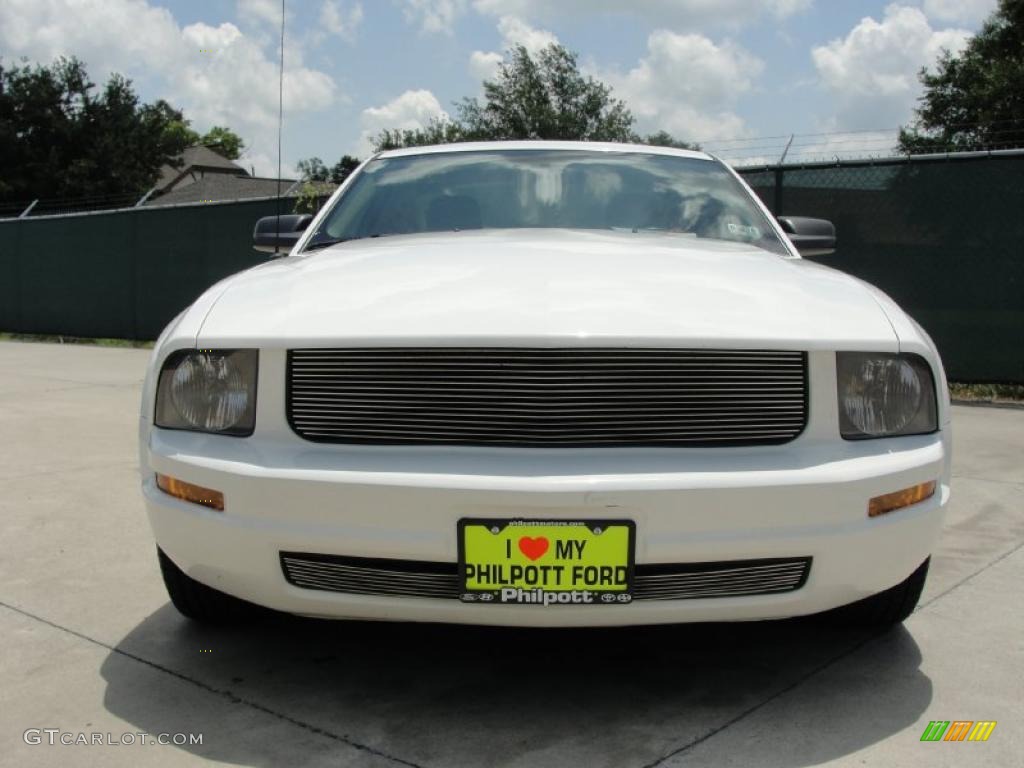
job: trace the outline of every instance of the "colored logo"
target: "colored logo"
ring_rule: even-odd
[[[524,536],[519,539],[518,546],[521,552],[532,561],[535,561],[545,554],[549,547],[549,540],[545,537],[528,537]]]
[[[998,721],[930,721],[921,736],[921,741],[988,741]]]

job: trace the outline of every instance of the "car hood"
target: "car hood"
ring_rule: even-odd
[[[783,258],[748,245],[675,234],[553,230],[547,229],[440,233],[359,240],[268,263],[235,276],[207,314],[197,338],[199,346],[293,346],[334,344],[540,344],[723,345],[769,348],[897,349],[898,341],[888,318],[865,286],[845,274],[803,260]]]

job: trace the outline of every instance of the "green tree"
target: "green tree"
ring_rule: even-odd
[[[161,110],[165,116],[167,122],[165,130],[168,140],[176,145],[191,146],[199,143],[200,137],[198,133],[191,128],[190,121],[185,118],[181,110],[177,110],[164,100],[161,99],[154,103],[154,108]]]
[[[1024,146],[1024,0],[1000,0],[998,8],[960,54],[955,56],[946,50],[939,59],[934,74],[922,68],[919,77],[926,90],[915,113],[917,118],[913,125],[900,131],[899,146],[906,153],[957,151]]]
[[[302,181],[327,181],[330,177],[330,171],[321,159],[315,156],[310,158],[299,160],[296,165],[296,168]]]
[[[319,157],[313,157],[299,161],[296,166],[303,182],[294,206],[294,213],[314,213],[318,211],[324,199],[329,195],[331,188],[323,184],[329,182],[340,185],[359,165],[361,161],[353,156],[345,154],[329,169]]]
[[[216,152],[227,159],[232,160],[238,159],[245,148],[243,139],[228,128],[223,126],[213,126],[207,133],[200,137],[196,143],[200,144]]]
[[[341,157],[337,163],[330,169],[330,181],[340,185],[359,165],[361,161],[357,158],[346,154]]]
[[[373,141],[375,151],[383,151],[412,146],[420,146],[449,143],[471,140],[466,134],[462,125],[449,119],[432,119],[424,129],[385,129],[378,134]]]
[[[660,130],[645,137],[635,136],[633,140],[636,143],[640,143],[655,146],[660,146],[681,149],[699,150],[701,145],[678,140],[666,131]]]
[[[361,162],[358,158],[345,154],[334,165],[329,168],[320,157],[313,157],[297,161],[296,168],[301,180],[308,182],[331,182],[335,184],[341,184]]]
[[[164,101],[160,100],[153,105],[164,110],[168,119],[167,131],[172,140],[184,142],[184,146],[204,146],[216,152],[227,159],[234,160],[240,157],[245,148],[244,140],[230,129],[222,126],[214,126],[205,134],[201,135],[192,128],[190,121],[186,119],[180,110],[176,110]]]
[[[303,214],[304,213],[315,214],[319,209],[323,195],[322,191],[314,181],[305,181],[302,185],[296,198],[293,208],[293,213]]]
[[[513,48],[499,67],[495,80],[483,82],[484,99],[465,98],[458,107],[459,122],[463,125],[468,136],[493,140],[508,139],[590,140],[599,141],[628,141],[632,139],[633,115],[622,101],[614,98],[610,87],[579,71],[576,55],[558,44],[550,44],[532,57],[522,44]]]
[[[643,138],[633,132],[634,117],[623,101],[614,98],[611,87],[580,72],[576,55],[558,44],[552,44],[533,55],[522,45],[509,50],[494,79],[483,82],[483,99],[467,98],[456,104],[454,119],[434,119],[424,129],[386,129],[375,137],[374,144],[377,151],[420,145],[481,140],[530,139],[643,142],[665,146],[690,147],[662,130]]]
[[[74,58],[59,58],[50,65],[0,65],[0,201],[19,202],[35,199],[128,198],[146,193],[155,183],[164,164],[178,166],[183,149],[200,139],[181,112],[162,99],[150,104],[141,102],[130,80],[114,73],[101,89],[90,80],[83,63]],[[230,131],[214,128],[212,137],[227,146]]]

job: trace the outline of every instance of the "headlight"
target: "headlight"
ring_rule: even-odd
[[[156,396],[155,423],[159,427],[244,436],[251,434],[254,429],[258,354],[255,349],[241,350],[186,350],[174,353],[167,358],[160,372]]]
[[[837,368],[840,429],[843,439],[857,439],[929,433],[937,430],[937,411],[934,379],[926,360],[916,355],[877,353],[853,353],[839,352],[837,356]]]

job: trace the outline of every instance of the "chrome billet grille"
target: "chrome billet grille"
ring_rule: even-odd
[[[776,444],[792,440],[803,430],[807,417],[807,354],[794,351],[645,348],[414,348],[297,349],[288,351],[286,416],[295,432],[305,439],[324,442],[390,444],[440,444],[554,447],[591,446],[715,446]]]
[[[302,588],[356,594],[413,597],[459,598],[458,567],[454,564],[382,559],[354,558],[337,556],[282,552],[280,556],[283,573],[289,583]]]
[[[686,565],[640,565],[636,567],[634,598],[640,600],[668,600],[759,595],[793,591],[804,585],[810,568],[811,558],[769,559],[728,563],[709,563]]]
[[[317,554],[282,552],[280,556],[283,573],[288,583],[302,588],[352,594],[384,596],[459,599],[459,582],[456,564],[385,559],[369,559]],[[635,600],[673,600],[764,595],[794,591],[805,584],[811,564],[810,557],[713,563],[636,565],[633,594]]]

